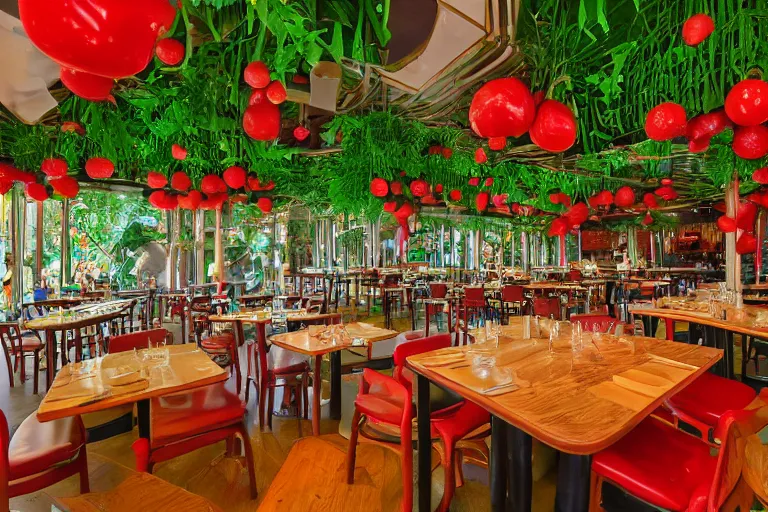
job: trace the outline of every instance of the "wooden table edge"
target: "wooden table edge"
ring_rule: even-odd
[[[752,328],[731,323],[727,320],[723,321],[719,321],[713,318],[706,316],[704,312],[673,310],[664,310],[659,308],[645,309],[641,308],[633,309],[630,308],[629,312],[634,315],[641,315],[692,323],[718,328],[749,336],[760,337],[768,337],[768,328]]]
[[[680,382],[639,412],[618,431],[602,439],[588,443],[578,443],[557,439],[541,429],[534,428],[522,419],[517,417],[511,418],[509,409],[498,407],[491,397],[485,397],[462,386],[455,386],[453,382],[417,363],[411,363],[410,357],[406,358],[406,366],[419,375],[458,394],[463,398],[472,402],[508,423],[524,431],[536,439],[562,452],[577,455],[592,455],[612,445],[627,434],[646,418],[667,399],[688,385],[722,359],[723,355],[720,350],[717,355],[696,371]],[[471,398],[464,394],[464,389],[469,391],[475,395]],[[430,375],[425,374],[426,370]]]

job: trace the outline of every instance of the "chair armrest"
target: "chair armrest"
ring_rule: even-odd
[[[360,389],[363,394],[370,392],[371,387],[378,388],[392,395],[398,395],[405,401],[410,400],[410,394],[404,386],[393,378],[382,374],[369,368],[363,368],[363,376]]]
[[[713,435],[713,428],[709,425],[691,416],[684,411],[674,406],[667,400],[662,405],[667,409],[676,417],[680,420],[690,425],[700,432],[702,439],[709,444],[714,444]]]

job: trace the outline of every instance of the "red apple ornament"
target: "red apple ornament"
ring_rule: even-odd
[[[244,71],[244,81],[250,86],[255,89],[262,89],[268,86],[271,80],[269,70],[264,62],[258,61],[253,61],[247,65]]]
[[[728,117],[736,124],[742,126],[753,126],[761,124],[768,120],[768,82],[757,79],[745,79],[733,86],[726,97],[725,102],[725,111]]]
[[[165,38],[158,41],[155,50],[155,54],[162,63],[169,66],[177,66],[184,60],[185,54],[185,45],[176,39],[169,38]]]
[[[741,158],[750,160],[762,158],[768,154],[768,128],[762,125],[747,126],[736,128],[733,139],[732,148],[735,154]]]
[[[683,25],[682,32],[682,37],[685,43],[690,46],[696,46],[705,40],[715,29],[714,21],[707,15],[702,13],[694,15],[687,19]]]
[[[66,161],[62,159],[58,158],[51,158],[43,160],[41,167],[41,171],[45,174],[50,177],[54,177],[65,176],[68,171],[68,166]]]
[[[546,100],[539,107],[534,121],[529,132],[532,142],[544,150],[555,153],[566,151],[575,144],[577,130],[575,117],[570,109],[562,103],[555,100]]]
[[[279,108],[274,104],[270,102],[263,102],[263,103],[252,105],[247,108],[243,117],[243,128],[247,135],[256,140],[265,141],[271,141],[278,137],[280,133],[281,123],[281,117]]]
[[[518,137],[527,132],[534,120],[536,112],[533,96],[527,86],[517,78],[510,77],[491,80],[482,86],[475,94],[472,100],[469,111],[469,121],[473,130],[478,136],[486,138],[511,136]]]
[[[651,140],[662,141],[666,141],[685,134],[687,124],[685,108],[675,103],[669,102],[665,102],[651,109],[646,117],[645,128],[646,133]]]
[[[100,157],[95,157],[87,160],[85,164],[85,171],[88,176],[93,179],[106,179],[111,177],[114,172],[114,164],[108,159]]]

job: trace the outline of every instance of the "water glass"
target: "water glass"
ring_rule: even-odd
[[[582,326],[580,322],[572,323],[571,334],[571,341],[572,351],[575,353],[580,353],[583,349]]]
[[[477,354],[472,359],[472,367],[471,365],[472,372],[475,376],[481,379],[487,379],[491,374],[496,362],[495,356],[487,355]]]

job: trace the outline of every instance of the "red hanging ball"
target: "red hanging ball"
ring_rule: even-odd
[[[88,176],[93,179],[106,179],[111,177],[114,172],[114,164],[109,159],[98,157],[87,159],[85,166],[85,171]]]
[[[265,141],[270,141],[275,139],[280,135],[281,125],[281,116],[279,108],[274,104],[270,102],[264,102],[259,104],[250,106],[247,108],[243,117],[243,128],[247,135],[256,140]]]
[[[717,219],[717,225],[719,230],[724,233],[730,233],[735,232],[737,228],[735,219],[726,215],[723,215]]]
[[[506,145],[507,141],[506,137],[493,137],[488,139],[488,143],[489,149],[495,151],[500,151],[504,149]]]
[[[438,145],[434,145],[429,147],[428,151],[428,155],[432,156],[433,155],[441,155],[442,151],[442,147]]]
[[[653,218],[650,212],[646,212],[646,213],[643,220],[640,222],[644,225],[647,226],[652,224],[653,222]]]
[[[675,103],[669,102],[665,102],[651,109],[648,113],[645,123],[645,131],[649,138],[656,141],[666,141],[685,134],[687,125],[685,108]]]
[[[209,197],[213,195],[227,192],[227,188],[226,184],[219,176],[215,175],[207,175],[202,178],[200,185],[200,190]]]
[[[49,196],[45,186],[36,182],[26,183],[25,189],[25,193],[27,197],[33,200],[38,201],[45,201]]]
[[[569,228],[567,219],[562,218],[557,218],[552,221],[548,230],[547,236],[551,237],[558,236],[562,236],[568,233]]]
[[[226,193],[220,193],[216,194],[208,195],[205,199],[200,202],[199,208],[203,210],[217,210],[222,209],[225,202],[227,201],[228,197]]]
[[[577,129],[576,120],[571,110],[564,104],[555,100],[546,100],[538,108],[535,119],[530,129],[530,136],[533,143],[547,151],[557,153],[565,151],[575,144]]]
[[[253,89],[250,95],[248,103],[248,106],[257,105],[269,100],[267,98],[266,89]]]
[[[279,81],[275,80],[268,85],[266,89],[266,95],[268,100],[274,104],[278,105],[284,102],[287,97],[287,93],[285,88],[283,84]]]
[[[422,197],[426,196],[429,192],[429,185],[424,179],[418,179],[411,182],[410,186],[410,190],[413,196],[418,197]]]
[[[472,129],[479,137],[518,137],[527,132],[534,120],[536,112],[533,96],[527,86],[516,77],[494,79],[486,83],[474,94],[469,111],[469,121]]]
[[[438,193],[442,193],[444,189],[444,186],[441,184],[437,184],[435,187],[435,192]]]
[[[689,152],[694,153],[700,153],[706,151],[709,147],[710,143],[710,139],[706,138],[701,139],[689,140],[688,144],[688,148]]]
[[[195,190],[191,190],[186,196],[178,196],[178,203],[180,208],[188,210],[197,210],[200,206],[203,199],[202,195],[199,191]]]
[[[390,189],[393,195],[402,195],[403,191],[403,187],[401,182],[397,181],[394,181],[390,183]]]
[[[736,224],[737,228],[746,231],[753,231],[757,217],[758,209],[754,203],[748,202],[743,202],[739,205],[736,217]]]
[[[752,233],[744,232],[739,237],[736,243],[736,251],[739,255],[755,253],[757,249],[757,242],[756,238]]]
[[[562,192],[558,194],[560,195],[559,200],[560,204],[570,207],[571,205],[571,198],[566,194]]]
[[[492,199],[493,205],[497,208],[499,208],[505,205],[508,199],[508,194],[504,193],[505,194],[499,194],[493,195]]]
[[[449,195],[449,199],[452,201],[456,202],[461,201],[462,197],[462,194],[460,190],[455,189],[450,191]]]
[[[612,193],[608,190],[604,190],[589,198],[588,202],[593,209],[596,209],[600,207],[607,207],[613,204],[614,197]]]
[[[732,148],[735,154],[741,158],[750,160],[762,158],[768,154],[768,128],[762,125],[740,127],[735,130],[732,144]]]
[[[672,201],[678,198],[678,194],[676,190],[670,186],[662,186],[655,191],[655,194],[660,197],[666,201]]]
[[[60,73],[60,78],[65,87],[77,96],[89,101],[97,102],[114,100],[111,91],[114,85],[114,79],[91,74],[86,72],[74,70],[70,68],[62,67]]]
[[[225,170],[223,174],[223,179],[226,184],[229,188],[235,189],[239,189],[244,187],[246,183],[247,173],[242,167],[236,166],[232,166]]]
[[[487,156],[483,148],[477,148],[475,152],[475,162],[478,164],[483,164],[487,162]]]
[[[262,89],[268,86],[271,82],[269,69],[262,61],[253,61],[247,65],[244,71],[244,81],[250,86],[255,89]]]
[[[190,188],[192,184],[190,178],[186,173],[181,171],[177,171],[172,175],[171,180],[171,188],[178,191],[184,192]]]
[[[62,133],[75,133],[82,136],[86,133],[84,128],[77,122],[68,121],[62,123],[60,129]]]
[[[470,177],[468,181],[468,184],[471,186],[479,186],[480,180],[480,178],[478,177]]]
[[[752,175],[752,180],[758,183],[763,185],[768,184],[768,167],[762,167],[762,168],[755,170]]]
[[[725,102],[725,111],[728,117],[736,124],[742,126],[754,126],[768,121],[768,82],[757,79],[745,79],[733,86],[726,97]]]
[[[51,177],[65,176],[68,171],[68,166],[66,161],[62,159],[58,158],[50,158],[42,161],[41,167],[41,171],[48,176]]]
[[[155,189],[161,189],[168,184],[168,180],[166,176],[160,173],[153,171],[149,171],[147,178],[147,183],[150,188]]]
[[[165,38],[158,41],[155,50],[155,54],[162,63],[171,66],[177,66],[184,60],[185,54],[185,46],[180,41],[170,38]]]
[[[182,161],[186,159],[188,153],[186,149],[181,146],[177,144],[173,144],[171,150],[172,156],[174,159]]]
[[[441,150],[441,154],[445,159],[449,159],[452,157],[453,151],[452,149],[445,147],[444,146]]]
[[[0,179],[0,195],[4,195],[13,188],[14,182],[11,180],[4,179]]]
[[[686,44],[690,46],[696,46],[705,40],[715,29],[714,21],[707,15],[702,13],[694,15],[687,19],[683,25],[682,32],[682,37]]]
[[[178,197],[167,193],[163,190],[158,190],[150,193],[149,200],[150,204],[156,208],[165,211],[170,211],[175,209],[178,205]]]
[[[686,130],[686,136],[689,141],[704,140],[708,140],[725,130],[728,127],[733,125],[723,109],[716,111],[699,115],[693,118],[687,123]]]
[[[262,197],[257,200],[257,206],[265,215],[271,212],[273,208],[273,203],[271,199],[266,197]]]
[[[643,197],[643,202],[649,210],[650,209],[658,209],[658,205],[655,194],[648,192],[650,193],[645,193]]]
[[[109,78],[127,77],[140,73],[150,63],[157,38],[168,30],[174,22],[176,11],[167,0],[141,0],[123,1],[91,0],[87,2],[36,0],[19,0],[19,12],[26,34],[38,49],[62,66]]]
[[[431,194],[425,196],[421,198],[420,202],[424,205],[430,205],[430,206],[439,204],[439,203]]]
[[[551,193],[553,194],[549,194],[549,199],[552,204],[560,204],[560,200],[561,198],[560,193]]]
[[[573,205],[563,216],[567,221],[569,225],[568,227],[573,226],[579,226],[584,223],[588,219],[589,215],[589,210],[586,204],[582,202],[578,202]]]
[[[475,198],[475,205],[478,212],[483,212],[487,209],[489,202],[489,194],[486,192],[480,192]]]
[[[394,201],[388,201],[390,202],[385,202],[383,208],[385,212],[392,213],[397,209],[397,203]]]
[[[495,178],[489,177],[485,179],[484,186],[487,187],[492,187],[494,183],[494,179]]]
[[[375,197],[385,197],[389,192],[389,185],[384,178],[373,178],[371,181],[371,193]]]
[[[626,208],[634,205],[635,201],[635,194],[632,188],[628,186],[624,186],[618,189],[614,197],[614,202],[618,207],[622,208]]]
[[[79,194],[79,184],[75,178],[68,176],[58,176],[56,177],[49,177],[48,182],[52,187],[56,193],[63,197],[73,199]]]
[[[301,142],[308,138],[311,133],[310,130],[309,130],[302,126],[298,126],[294,129],[293,134],[295,139]]]

